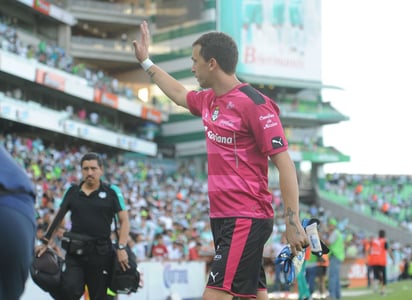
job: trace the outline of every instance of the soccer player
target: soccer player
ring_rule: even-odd
[[[235,296],[245,299],[268,299],[265,274],[262,264],[264,244],[272,233],[274,212],[272,205],[272,195],[268,188],[268,157],[278,170],[280,178],[280,188],[283,198],[285,210],[286,237],[293,254],[307,246],[308,241],[299,217],[299,200],[297,179],[295,167],[288,152],[288,147],[283,128],[279,119],[279,109],[275,102],[246,83],[241,83],[234,74],[238,60],[238,47],[231,37],[221,32],[212,32],[201,35],[193,44],[192,55],[192,71],[203,91],[190,91],[149,59],[150,34],[147,22],[142,22],[141,27],[141,39],[133,41],[136,57],[142,67],[163,92],[178,105],[189,109],[192,114],[201,117],[204,124],[208,158],[208,192],[210,203],[210,219],[215,248],[215,253],[206,287],[203,294],[203,300],[219,299],[228,300]]]

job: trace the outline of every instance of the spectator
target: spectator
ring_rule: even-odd
[[[311,295],[315,292],[316,284],[316,280],[318,276],[319,273],[318,258],[317,256],[313,254],[309,251],[310,255],[308,259],[306,261],[306,280],[308,284],[310,295]]]
[[[184,252],[184,244],[182,241],[178,240],[174,241],[173,241],[171,246],[168,249],[168,259],[172,261],[181,261],[185,259],[186,258]]]
[[[167,259],[169,255],[168,249],[164,243],[163,235],[160,233],[158,233],[155,237],[154,243],[151,250],[151,256],[153,259],[162,261]]]
[[[318,270],[317,274],[319,286],[319,294],[321,299],[322,299],[326,298],[327,293],[326,295],[327,290],[326,287],[326,283],[328,271],[329,261],[329,257],[327,254],[323,254],[319,259],[318,257]]]
[[[136,234],[132,234],[132,238],[130,239],[132,242],[130,247],[135,255],[138,262],[143,261],[145,261],[147,257],[147,241],[145,241],[143,236],[140,232]]]
[[[77,114],[78,118],[83,121],[86,119],[87,115],[86,110],[83,108],[79,110]]]
[[[91,124],[96,126],[98,124],[99,120],[99,115],[95,112],[91,112],[89,116]]]
[[[192,261],[195,260],[200,260],[201,258],[200,252],[202,247],[202,243],[198,241],[197,241],[194,246],[190,247],[189,250],[189,254],[188,259]]]
[[[123,32],[121,35],[121,42],[123,50],[125,50],[127,45],[128,37],[127,33]]]
[[[326,242],[329,247],[330,251],[329,256],[329,268],[328,285],[329,293],[331,300],[337,300],[341,299],[341,283],[340,279],[341,269],[341,265],[345,258],[345,254],[344,239],[341,232],[337,229],[337,220],[333,218],[329,220],[328,229],[328,235]]]

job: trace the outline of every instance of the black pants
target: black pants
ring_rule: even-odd
[[[89,295],[91,300],[112,300],[113,297],[107,295],[107,288],[112,270],[113,266],[114,251],[109,251],[111,252],[105,255],[100,255],[96,253],[81,256],[66,254],[66,267],[63,273],[61,289],[57,292],[51,292],[50,294],[57,300],[79,300],[84,293],[86,284],[87,286]]]

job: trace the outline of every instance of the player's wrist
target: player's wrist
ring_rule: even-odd
[[[151,67],[154,65],[154,64],[148,56],[147,58],[140,62],[140,64],[144,71],[146,71]]]

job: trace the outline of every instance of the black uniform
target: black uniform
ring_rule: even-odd
[[[83,295],[85,283],[88,286],[89,295],[91,300],[113,299],[113,297],[108,296],[106,291],[113,266],[113,261],[115,253],[112,246],[111,236],[111,225],[114,215],[125,208],[124,200],[120,190],[117,186],[105,184],[101,182],[99,189],[87,195],[76,185],[72,186],[64,195],[59,214],[65,215],[70,210],[72,225],[70,232],[72,233],[79,234],[83,243],[79,246],[77,237],[71,239],[75,240],[66,244],[66,267],[63,272],[62,285],[61,289],[57,293],[50,292],[57,300],[78,300]]]

